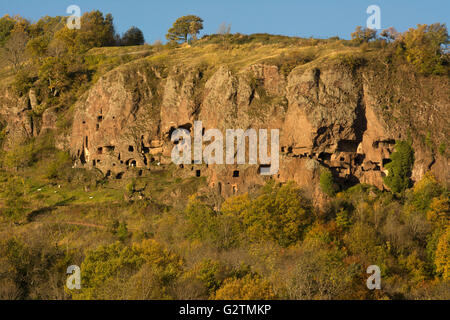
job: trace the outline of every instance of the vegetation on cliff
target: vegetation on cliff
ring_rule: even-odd
[[[107,72],[117,67],[127,70],[141,64],[163,78],[181,62],[185,68],[197,65],[203,78],[197,80],[198,90],[222,63],[235,72],[258,62],[276,66],[285,78],[296,68],[333,65],[355,74],[360,69],[386,74],[385,83],[375,83],[378,111],[390,126],[422,138],[433,156],[447,157],[446,128],[421,128],[413,119],[411,105],[383,90],[394,82],[407,87],[418,79],[423,86],[448,81],[450,59],[441,46],[449,43],[447,31],[443,25],[419,26],[400,35],[393,30],[384,31],[381,38],[359,27],[351,40],[329,39],[306,39],[262,34],[244,35],[225,32],[196,39],[203,20],[192,17],[178,21],[169,32],[169,39],[184,41],[191,35],[190,45],[175,43],[118,47],[111,16],[96,11],[83,15],[82,30],[75,32],[66,28],[61,18],[46,17],[33,24],[19,17],[0,18],[0,45],[2,49],[0,86],[13,88],[18,101],[32,95],[30,89],[34,89],[33,106],[27,109],[26,117],[38,125],[45,111],[55,107],[57,125],[53,131],[36,134],[3,145],[10,133],[5,119],[0,120],[0,299],[404,299],[450,299],[450,276],[449,243],[450,204],[448,188],[429,172],[413,185],[411,178],[416,151],[409,142],[398,141],[388,163],[384,191],[365,184],[339,186],[330,168],[320,167],[319,185],[326,198],[321,206],[314,206],[315,199],[292,182],[281,184],[272,180],[251,191],[225,199],[213,192],[204,177],[186,177],[173,165],[153,165],[151,172],[129,167],[129,179],[110,179],[99,171],[74,167],[71,155],[55,146],[70,126],[75,102]],[[366,267],[377,264],[382,270],[382,290],[369,291],[366,286]],[[82,289],[72,291],[65,287],[67,266],[76,264],[82,269]],[[261,114],[262,102],[287,104],[266,95],[257,79],[250,79],[252,91],[261,98],[252,113]],[[143,36],[134,29],[122,37],[124,44],[142,43]],[[156,86],[149,81],[152,102],[161,103]]]

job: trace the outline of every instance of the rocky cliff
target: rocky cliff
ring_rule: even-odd
[[[60,133],[55,125],[55,110],[46,110],[39,121],[33,121],[29,111],[33,109],[33,95],[19,99],[6,91],[2,95],[1,116],[9,134],[9,140],[24,136],[33,136],[49,130],[56,130],[58,146],[70,150],[76,167],[96,168],[109,178],[120,179],[132,174],[144,174],[171,164],[172,143],[169,134],[178,127],[192,130],[194,121],[201,120],[205,129],[280,129],[280,170],[273,178],[282,182],[293,180],[310,192],[318,195],[318,180],[320,167],[330,168],[337,182],[343,187],[360,182],[383,188],[383,177],[396,140],[412,139],[415,151],[414,180],[418,180],[429,169],[443,182],[449,182],[448,157],[426,143],[427,138],[435,146],[442,142],[448,145],[450,98],[448,77],[421,77],[405,69],[394,69],[371,60],[356,67],[336,60],[307,63],[282,73],[278,66],[265,63],[255,63],[238,70],[226,65],[185,65],[181,62],[168,68],[145,58],[119,67],[100,78],[74,105],[72,125],[68,133]],[[259,174],[260,165],[204,165],[192,164],[179,167],[184,175],[206,176],[210,186],[224,197],[247,191],[269,179]]]

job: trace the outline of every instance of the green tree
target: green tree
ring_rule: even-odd
[[[304,198],[300,190],[291,182],[281,186],[274,182],[270,182],[262,188],[260,195],[249,203],[246,201],[240,201],[241,206],[237,205],[230,206],[227,204],[228,200],[223,204],[229,214],[234,210],[235,214],[238,215],[244,229],[250,240],[255,241],[273,241],[284,247],[290,246],[301,239],[305,230],[313,222],[312,213],[313,209],[310,202]]]
[[[14,27],[15,23],[14,19],[9,16],[10,15],[5,15],[4,17],[0,18],[0,46],[4,45],[8,39]]]
[[[145,41],[143,33],[139,28],[132,26],[122,37],[120,43],[121,45],[126,46],[143,45]]]
[[[215,211],[211,207],[194,197],[190,199],[185,211],[188,221],[188,234],[191,238],[195,239],[199,239],[205,241],[214,241],[215,237],[217,233],[217,220]]]
[[[385,166],[388,171],[388,175],[383,179],[386,184],[393,192],[400,193],[410,187],[411,183],[410,179],[414,162],[414,152],[411,146],[408,142],[404,141],[398,141],[395,146],[395,151],[392,153],[390,158],[392,161]]]
[[[171,41],[182,41],[187,42],[189,34],[195,40],[199,31],[203,29],[203,21],[200,17],[193,15],[187,15],[189,16],[184,16],[177,19],[174,23],[172,27],[168,31],[166,38]]]
[[[10,179],[9,179],[4,187],[2,194],[5,200],[6,209],[5,210],[6,215],[13,218],[18,218],[26,211],[26,207],[29,203],[26,199],[26,186],[24,180],[20,178],[15,177]]]
[[[111,46],[115,44],[115,31],[113,23],[113,18],[111,14],[108,14],[104,17],[100,11],[96,10],[91,12],[85,13],[81,18],[81,30],[74,30],[77,38],[77,44],[81,50],[89,50],[90,48],[97,47]]]
[[[56,154],[55,158],[49,165],[47,169],[47,178],[52,179],[58,179],[62,178],[68,169],[71,168],[72,161],[70,155],[66,152],[62,151],[58,151]]]
[[[450,279],[450,226],[447,226],[446,230],[439,239],[437,246],[435,257],[435,261],[436,269],[437,273],[445,280]]]
[[[319,184],[322,191],[326,194],[332,197],[336,194],[335,185],[332,173],[329,169],[323,168],[322,169],[320,174],[320,178]]]
[[[443,53],[443,46],[448,45],[449,43],[449,36],[445,24],[436,23],[431,25],[418,25],[416,29],[412,28],[403,34],[400,40],[404,47],[405,51],[406,59],[414,65],[419,72],[427,74],[440,74],[445,72]]]

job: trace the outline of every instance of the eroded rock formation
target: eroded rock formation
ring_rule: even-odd
[[[151,63],[144,60],[119,67],[104,76],[77,102],[70,135],[62,138],[73,156],[76,166],[99,169],[106,176],[120,179],[135,167],[142,172],[171,164],[171,151],[174,145],[169,138],[174,129],[183,128],[192,131],[194,121],[201,120],[205,129],[215,128],[224,131],[228,129],[280,129],[280,170],[273,178],[281,182],[293,180],[312,193],[318,193],[317,183],[320,167],[329,168],[340,185],[344,186],[362,182],[383,188],[383,177],[386,173],[385,168],[397,139],[406,139],[408,126],[393,125],[383,111],[384,100],[380,96],[380,83],[383,76],[368,70],[351,70],[336,64],[321,66],[310,64],[299,66],[285,76],[274,65],[256,64],[239,71],[233,71],[227,66],[213,68],[176,66],[172,68],[163,76]],[[179,166],[187,175],[207,177],[210,187],[225,196],[247,191],[269,178],[259,175],[260,165],[207,165],[192,164]],[[2,117],[17,134],[36,135],[32,120],[26,114],[37,102],[32,98],[12,101],[13,97],[5,94],[2,103],[11,107],[2,109]],[[449,182],[448,158],[429,152],[415,140],[416,157],[413,178],[417,180],[429,169],[442,181]],[[448,116],[449,97],[442,97],[445,87],[433,105],[434,111],[444,117]],[[55,129],[55,111],[50,109],[42,116],[42,131]],[[433,119],[421,117],[413,127],[424,127],[424,123],[446,126],[445,121],[435,115]],[[389,99],[409,94],[393,87],[394,92]],[[431,90],[421,85],[415,92]],[[419,105],[430,102],[415,101]]]

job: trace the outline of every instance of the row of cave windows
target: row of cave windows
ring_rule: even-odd
[[[270,165],[261,165],[258,169],[258,174],[260,174],[263,168],[267,169],[270,168]],[[240,171],[238,170],[234,170],[232,176],[234,178],[239,178],[240,176]],[[201,170],[196,170],[196,177],[201,177]],[[184,164],[183,166],[182,164],[178,166],[182,169],[184,168]],[[193,172],[194,168],[194,167],[192,167],[191,169]]]
[[[124,172],[120,172],[115,175],[115,178],[118,180],[122,179]],[[221,195],[222,192],[222,184],[220,181],[218,184],[218,190]],[[233,189],[233,193],[234,195],[237,191],[237,186],[233,185],[232,187]],[[107,177],[107,178],[111,176],[111,174],[112,174],[110,170],[108,170],[105,176]],[[138,174],[140,175],[138,176],[142,176],[143,172],[143,170],[140,170]],[[200,170],[197,170],[197,175],[199,178],[200,174]],[[228,184],[230,184],[229,182]]]
[[[97,154],[103,154],[103,149],[105,148],[108,152],[113,151],[115,150],[115,146],[106,146],[104,147],[98,147],[97,150]],[[130,145],[128,148],[129,153],[130,152],[134,152],[134,147]],[[86,140],[87,142],[87,138],[86,136]]]

